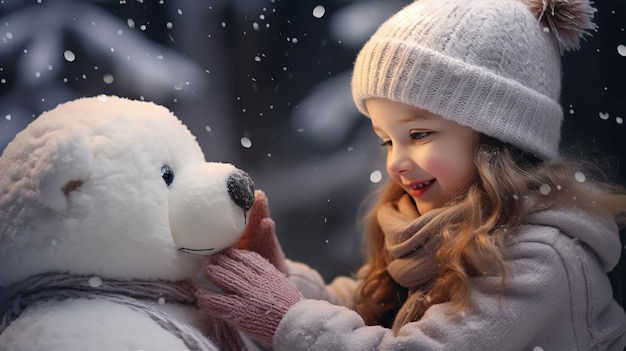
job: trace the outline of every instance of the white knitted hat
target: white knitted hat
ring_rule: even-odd
[[[353,97],[359,111],[368,116],[364,100],[370,97],[381,97],[422,108],[546,159],[557,157],[563,112],[559,103],[561,84],[560,56],[564,49],[576,49],[582,36],[595,27],[591,21],[595,9],[585,0],[418,0],[404,8],[382,24],[361,50],[356,60],[352,80]]]

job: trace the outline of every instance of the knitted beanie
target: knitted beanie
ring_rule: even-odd
[[[560,57],[563,50],[577,49],[581,38],[596,26],[591,22],[595,10],[587,0],[418,0],[405,7],[383,23],[364,46],[356,58],[352,80],[352,92],[355,103],[361,113],[368,115],[364,100],[371,97],[380,97],[422,108],[524,150],[544,159],[557,158],[563,112],[560,105],[561,73]]]

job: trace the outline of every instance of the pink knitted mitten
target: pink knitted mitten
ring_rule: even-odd
[[[264,258],[255,252],[230,248],[211,256],[209,264],[205,268],[206,278],[224,292],[220,292],[204,288],[200,288],[196,293],[199,307],[207,314],[224,320],[250,336],[270,345],[272,344],[274,334],[285,313],[295,304],[303,298],[295,286],[290,283],[286,277]]]
[[[270,216],[268,200],[265,194],[262,190],[256,190],[254,202],[249,214],[249,222],[242,236],[233,246],[238,249],[243,249],[257,252],[271,262],[282,273],[287,274],[287,267],[285,261],[285,256],[275,233],[275,224]]]

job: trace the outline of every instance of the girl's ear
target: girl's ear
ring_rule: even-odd
[[[37,157],[32,162],[36,166],[31,169],[31,180],[39,191],[41,204],[53,210],[60,212],[67,209],[70,194],[79,189],[82,184],[87,181],[92,171],[93,163],[93,156],[90,144],[86,137],[74,132],[68,133],[56,133],[47,139],[37,150],[33,150]]]

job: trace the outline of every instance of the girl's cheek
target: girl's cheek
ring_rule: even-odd
[[[423,167],[425,171],[436,177],[439,177],[446,174],[450,171],[450,166],[447,161],[446,158],[441,155],[433,153],[425,157],[422,161]]]
[[[456,174],[467,173],[468,169],[474,167],[472,157],[462,149],[447,148],[443,148],[438,152],[431,153],[427,160],[425,162],[432,171],[430,172],[448,175],[448,176]]]

